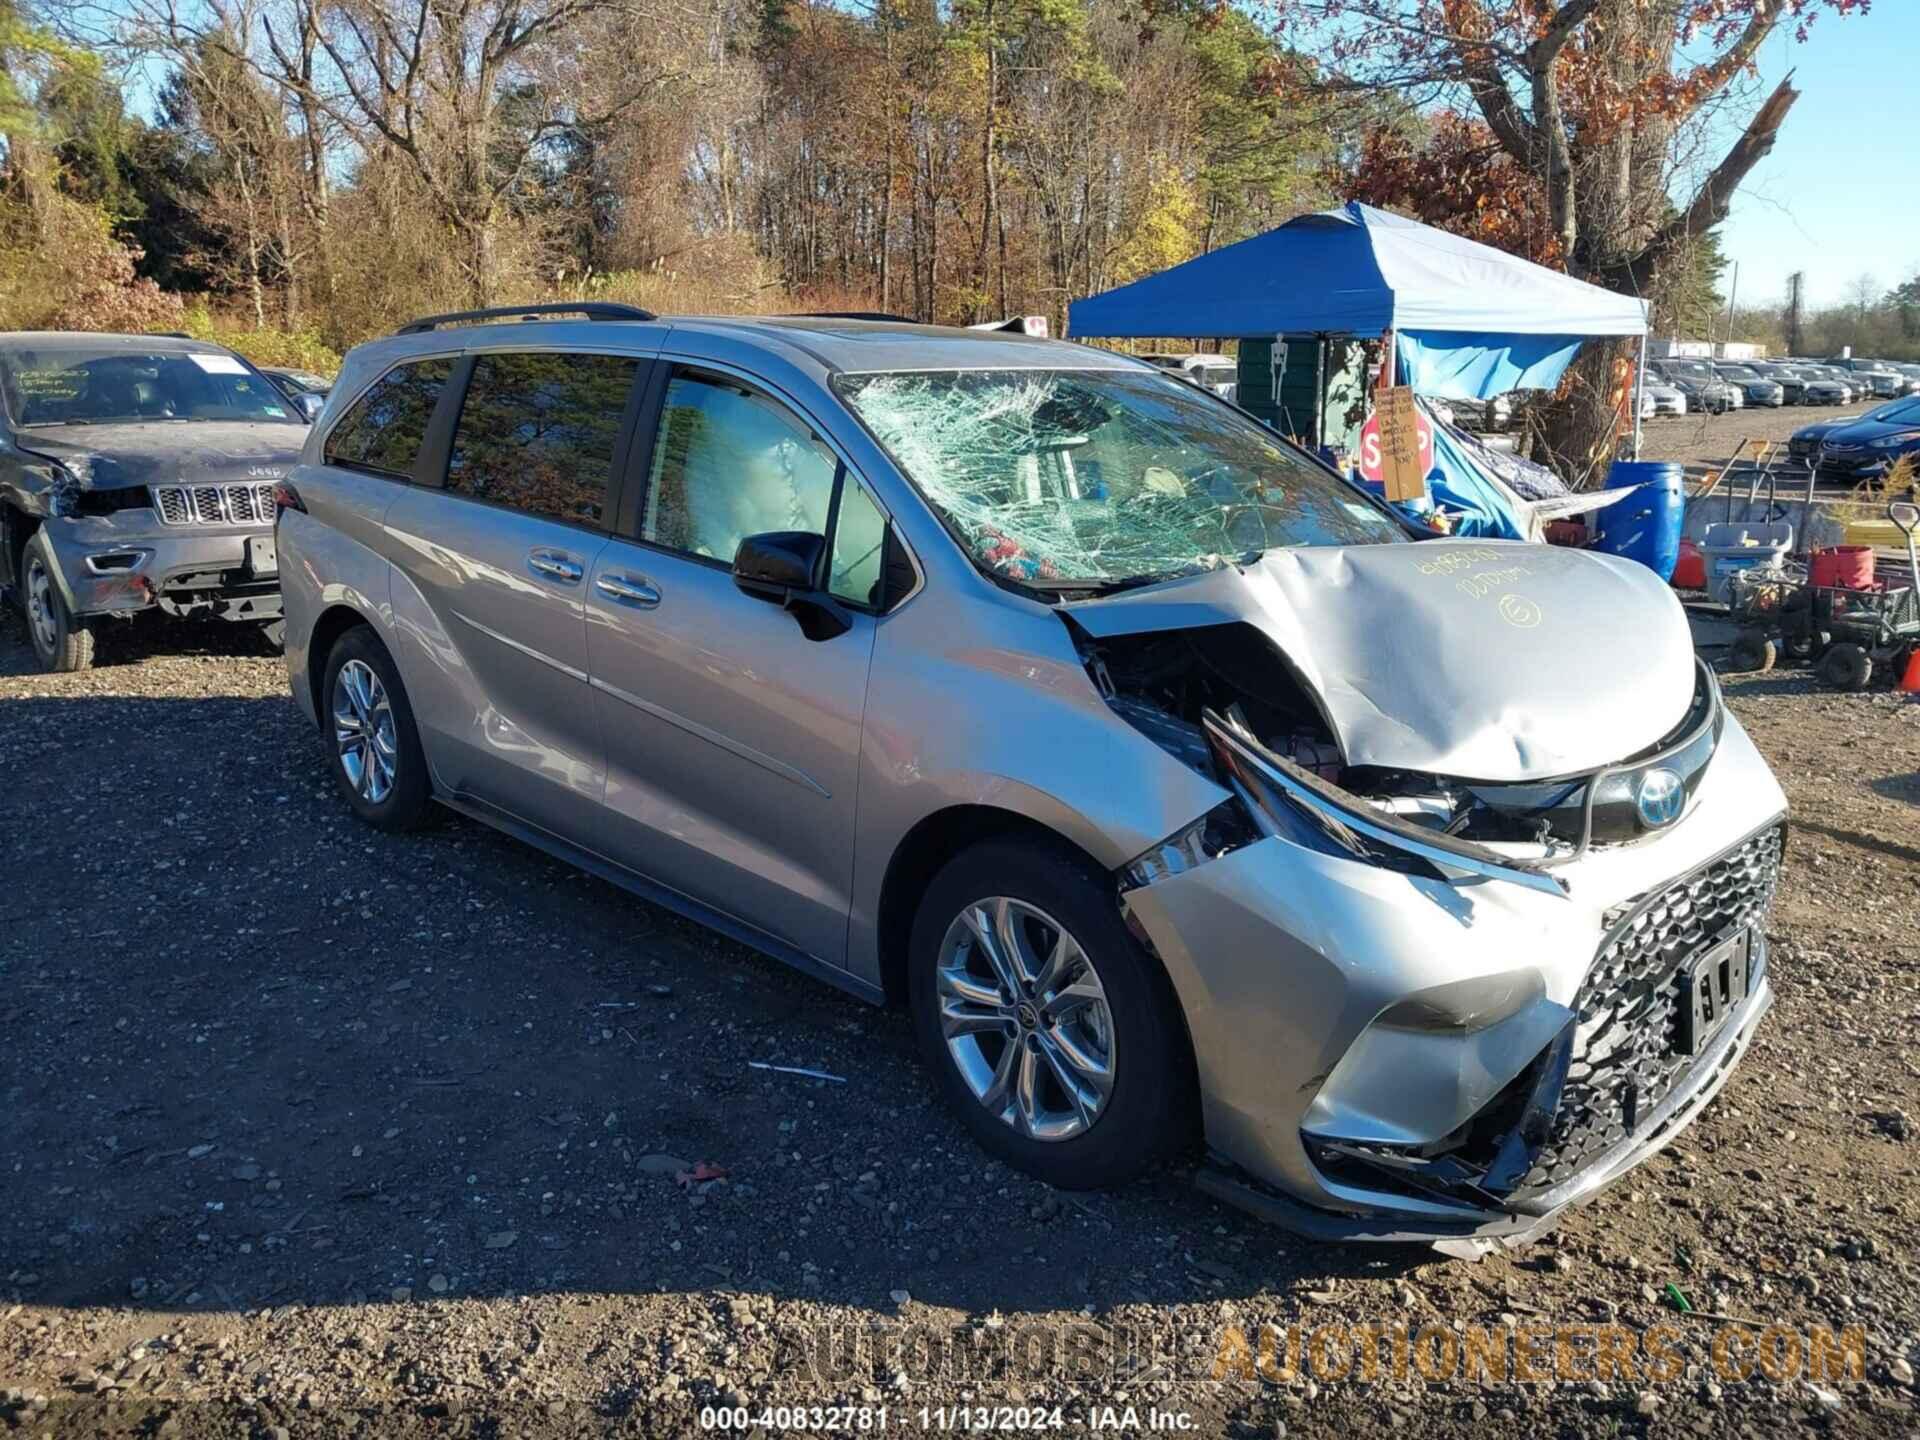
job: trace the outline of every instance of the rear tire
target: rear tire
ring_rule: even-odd
[[[55,576],[55,567],[44,533],[36,533],[23,549],[20,598],[34,650],[43,670],[52,673],[68,673],[88,669],[93,665],[95,637],[89,621],[72,615],[61,595]]]
[[[1803,663],[1816,661],[1822,656],[1832,643],[1831,633],[1820,628],[1789,633],[1785,641],[1785,651],[1790,658]]]
[[[1765,631],[1755,628],[1741,630],[1732,643],[1729,652],[1729,667],[1736,671],[1764,672],[1773,669],[1778,657],[1774,640]]]
[[[1062,1189],[1089,1189],[1120,1184],[1136,1176],[1186,1138],[1192,1126],[1192,1065],[1177,998],[1163,970],[1127,931],[1108,875],[1066,847],[1024,837],[984,841],[960,853],[937,874],[925,893],[912,931],[908,989],[916,1037],[938,1090],[982,1148],[1014,1167]],[[995,956],[1018,955],[1011,973]]]
[[[334,780],[357,817],[381,831],[400,832],[420,828],[434,816],[426,763],[413,714],[396,666],[373,630],[361,624],[340,635],[326,656],[320,723]]]
[[[1831,687],[1845,691],[1862,691],[1870,684],[1874,669],[1872,657],[1859,644],[1841,643],[1830,647],[1820,661],[1819,672],[1821,679]]]

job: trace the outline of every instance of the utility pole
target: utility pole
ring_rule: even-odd
[[[1784,328],[1788,356],[1801,354],[1804,313],[1804,271],[1797,271],[1788,276],[1788,297]]]
[[[1727,325],[1726,329],[1727,339],[1730,343],[1734,338],[1734,323],[1735,305],[1737,297],[1739,266],[1737,261],[1733,264],[1727,309]]]

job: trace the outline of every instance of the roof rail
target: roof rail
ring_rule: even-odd
[[[848,311],[844,312],[803,312],[782,318],[812,318],[888,322],[913,324],[918,322],[909,317],[893,313],[881,312]]]
[[[555,302],[529,305],[499,307],[441,314],[419,318],[399,327],[396,333],[403,335],[429,332],[446,325],[483,323],[498,320],[526,320],[555,315],[580,315],[591,321],[650,321],[657,318],[654,313],[636,306],[610,302]]]

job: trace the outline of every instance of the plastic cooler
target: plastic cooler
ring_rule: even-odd
[[[1778,568],[1792,545],[1793,531],[1789,521],[1723,523],[1706,526],[1700,546],[1707,569],[1707,593],[1710,600],[1723,603],[1729,601],[1731,578],[1736,572],[1758,566]]]
[[[1609,469],[1607,489],[1632,489],[1630,496],[1594,513],[1593,548],[1635,560],[1653,570],[1664,581],[1670,581],[1678,558],[1684,511],[1683,467],[1677,463],[1615,461]]]

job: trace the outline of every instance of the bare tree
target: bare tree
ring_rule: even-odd
[[[1850,281],[1847,287],[1846,295],[1857,316],[1864,318],[1879,302],[1882,296],[1882,286],[1873,274],[1863,272]]]

